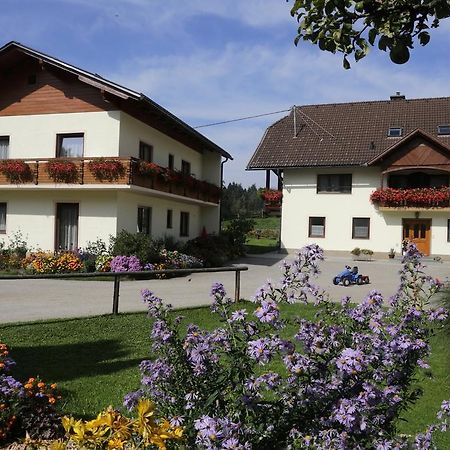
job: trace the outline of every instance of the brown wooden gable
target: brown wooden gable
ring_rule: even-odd
[[[450,171],[450,150],[440,143],[419,132],[405,142],[400,144],[387,155],[381,162],[382,171],[393,171],[401,169],[414,168],[427,168]]]
[[[13,67],[0,73],[0,116],[24,115],[104,111],[117,109],[113,104],[106,102],[100,90],[82,82],[75,76],[47,66],[34,59],[28,57]]]

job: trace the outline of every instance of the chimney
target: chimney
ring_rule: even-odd
[[[402,94],[398,91],[394,94],[396,95],[391,95],[390,98],[391,101],[405,100],[405,95],[400,95]]]

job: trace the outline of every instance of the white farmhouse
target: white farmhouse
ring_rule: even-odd
[[[205,231],[210,233],[219,231],[219,209],[223,162],[232,158],[227,152],[144,95],[15,42],[11,42],[0,49],[0,240],[7,241],[20,231],[32,247],[45,250],[74,249],[99,238],[105,241],[122,230],[146,233],[156,237],[167,235],[179,240],[191,239]]]
[[[329,252],[348,252],[356,247],[369,249],[385,255],[392,249],[399,255],[403,240],[413,241],[424,254],[450,257],[450,98],[407,99],[399,92],[387,101],[374,101],[294,107],[290,114],[269,127],[248,164],[248,170],[264,170],[274,172],[282,183],[283,194],[281,236],[282,247],[290,251],[309,243],[316,242]]]

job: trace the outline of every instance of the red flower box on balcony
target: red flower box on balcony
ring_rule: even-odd
[[[370,197],[371,202],[379,206],[392,207],[416,207],[429,208],[450,207],[450,187],[442,187],[440,188],[425,188],[403,189],[387,188],[375,190]]]
[[[59,182],[72,183],[76,182],[78,178],[78,169],[75,163],[71,161],[63,160],[57,160],[53,161],[49,161],[47,164],[47,171],[49,175],[55,182]]]
[[[117,179],[125,174],[125,169],[122,163],[118,160],[111,159],[109,160],[101,158],[97,160],[93,160],[88,163],[88,168],[97,179],[103,181],[113,181]]]
[[[30,166],[23,161],[17,160],[5,160],[0,163],[0,172],[4,174],[9,182],[18,184],[27,182],[32,181],[33,177]]]

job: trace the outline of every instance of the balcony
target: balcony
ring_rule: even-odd
[[[65,184],[69,186],[85,185],[132,186],[142,187],[160,192],[206,202],[218,204],[220,199],[221,190],[218,186],[161,166],[134,158],[54,158],[50,159],[9,159],[0,161],[0,190],[2,185],[28,185],[28,186]]]
[[[441,187],[439,188],[423,188],[403,189],[389,188],[379,189],[373,192],[370,197],[371,202],[378,207],[379,211],[390,211],[394,210],[405,211],[409,210],[420,211],[431,210],[450,211],[450,187]]]

